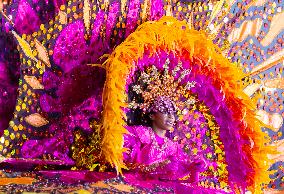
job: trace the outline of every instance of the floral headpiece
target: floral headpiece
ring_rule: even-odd
[[[181,62],[178,63],[173,70],[169,71],[170,60],[168,58],[163,66],[163,71],[158,71],[157,67],[153,65],[140,73],[135,79],[134,84],[130,88],[135,94],[133,98],[134,99],[130,99],[129,107],[133,109],[139,108],[145,113],[155,112],[159,111],[165,113],[173,113],[177,112],[180,113],[184,107],[195,103],[194,97],[190,97],[188,92],[190,88],[195,86],[195,82],[189,82],[185,84],[181,84],[181,80],[186,76],[190,74],[190,70],[184,70]]]

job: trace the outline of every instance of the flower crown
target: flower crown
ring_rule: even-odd
[[[145,113],[155,112],[159,111],[163,113],[175,113],[173,112],[181,113],[184,108],[190,105],[195,103],[194,97],[190,95],[189,90],[195,86],[195,82],[188,82],[185,84],[181,84],[181,82],[185,76],[189,75],[191,71],[189,70],[184,70],[181,61],[175,67],[175,68],[170,71],[169,68],[170,61],[168,58],[163,65],[163,71],[159,71],[155,65],[149,67],[143,71],[138,74],[134,82],[130,87],[130,92],[131,90],[134,94],[131,100],[130,98],[129,108],[134,109],[141,109]],[[178,72],[180,76],[178,78]]]

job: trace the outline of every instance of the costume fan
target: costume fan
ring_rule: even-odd
[[[169,17],[165,17],[156,22],[148,22],[143,24],[120,45],[114,51],[105,64],[107,75],[103,95],[103,103],[102,124],[100,130],[102,137],[102,151],[104,159],[115,165],[120,170],[123,166],[122,149],[123,143],[122,134],[126,133],[125,112],[129,112],[128,107],[134,109],[138,107],[141,113],[154,109],[153,102],[157,96],[166,96],[176,103],[177,111],[177,128],[173,131],[174,140],[178,141],[190,149],[190,145],[184,137],[191,137],[190,132],[195,131],[197,140],[202,139],[206,142],[206,133],[212,143],[212,149],[215,154],[214,158],[222,178],[226,182],[226,177],[231,188],[236,188],[256,190],[264,180],[268,178],[265,174],[267,163],[262,160],[269,151],[269,147],[264,147],[264,135],[261,131],[259,120],[255,119],[254,106],[249,98],[242,92],[240,81],[244,74],[220,54],[219,48],[206,38],[206,34],[190,29],[186,24]],[[198,118],[198,113],[203,121],[196,129],[187,125],[193,112],[195,112],[193,120]],[[204,141],[199,146],[195,145],[197,150],[201,152]],[[131,92],[139,95],[131,96]],[[166,105],[161,109],[168,109]],[[128,96],[129,105],[127,101],[127,92]],[[131,118],[129,123],[133,124]]]

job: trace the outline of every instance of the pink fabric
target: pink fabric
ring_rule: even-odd
[[[157,167],[146,174],[149,177],[162,179],[169,180],[177,180],[185,176],[190,175],[189,182],[198,182],[198,173],[204,170],[206,165],[203,159],[200,159],[195,157],[191,157],[185,153],[183,151],[178,144],[174,142],[167,138],[162,138],[158,136],[153,132],[152,128],[141,126],[128,127],[126,129],[130,132],[124,136],[124,147],[128,148],[128,152],[124,153],[124,159],[127,164],[137,164],[137,166],[142,165],[147,167],[152,166],[155,164],[159,164],[164,163],[164,165],[157,165]],[[138,167],[137,171],[144,171]]]

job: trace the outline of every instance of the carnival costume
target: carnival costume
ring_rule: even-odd
[[[262,183],[270,180],[266,171],[270,164],[266,154],[272,152],[270,146],[264,146],[267,142],[266,135],[261,130],[262,124],[255,116],[255,104],[243,91],[242,79],[247,76],[239,68],[224,57],[220,48],[208,37],[217,37],[212,33],[193,29],[192,22],[180,21],[170,15],[169,4],[159,0],[152,2],[145,0],[140,10],[140,1],[131,1],[128,6],[123,2],[91,2],[87,0],[78,2],[74,0],[62,5],[55,18],[40,26],[39,30],[31,35],[19,35],[20,31],[9,27],[12,33],[18,42],[21,55],[23,74],[21,78],[18,98],[13,119],[0,140],[0,152],[6,162],[16,164],[19,159],[43,165],[54,164],[72,166],[77,170],[88,169],[95,171],[107,171],[114,168],[121,176],[134,175],[147,177],[153,179],[182,182],[191,184],[209,182],[228,192],[260,191]],[[176,124],[165,139],[157,136],[149,125],[147,115],[152,112],[167,110],[171,109],[166,101],[174,104],[176,115]],[[129,179],[131,184],[137,184],[135,179]],[[127,7],[128,13],[123,8]]]

